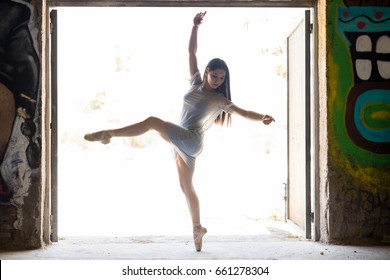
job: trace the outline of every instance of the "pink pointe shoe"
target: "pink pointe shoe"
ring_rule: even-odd
[[[194,228],[194,242],[195,248],[197,252],[200,252],[202,248],[202,240],[204,236],[207,232],[207,229],[203,227],[200,226],[200,228],[196,230]]]
[[[100,132],[90,133],[85,135],[84,138],[85,140],[90,141],[99,141],[103,144],[107,144],[110,143],[111,139],[111,135],[106,131],[98,131]]]

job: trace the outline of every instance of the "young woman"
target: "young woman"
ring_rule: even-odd
[[[191,89],[185,94],[180,125],[173,124],[152,116],[138,123],[117,129],[99,131],[94,133],[86,134],[84,138],[88,141],[99,141],[104,144],[108,144],[112,137],[131,137],[140,135],[150,130],[156,130],[160,136],[174,147],[175,157],[179,178],[179,182],[188,204],[193,226],[193,238],[196,251],[202,251],[202,240],[207,231],[201,224],[200,217],[199,201],[192,182],[196,159],[202,151],[205,132],[214,122],[221,125],[230,124],[231,114],[237,114],[250,120],[261,121],[265,124],[269,124],[274,120],[271,116],[245,110],[235,105],[231,102],[229,69],[223,60],[216,58],[208,62],[202,78],[198,69],[196,53],[197,49],[197,36],[198,28],[207,12],[196,14],[193,25],[189,43],[189,64],[191,79]]]

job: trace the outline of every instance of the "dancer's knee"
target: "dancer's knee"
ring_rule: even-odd
[[[187,196],[190,195],[192,195],[194,191],[192,185],[185,181],[179,180],[181,181],[179,181],[182,192]]]
[[[186,189],[187,189],[185,185],[185,184],[180,181],[179,184],[181,189],[184,194],[186,193]]]
[[[165,122],[159,118],[154,116],[150,116],[144,121],[146,124],[148,128],[148,130],[154,130],[158,132],[162,138],[168,142],[170,142],[170,140],[167,134],[166,129]]]
[[[144,120],[144,121],[148,127],[149,129],[153,129],[158,130],[161,126],[163,122],[162,120],[154,116],[151,116]]]

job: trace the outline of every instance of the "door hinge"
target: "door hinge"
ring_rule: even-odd
[[[310,33],[312,34],[314,29],[314,25],[312,24],[310,24]]]
[[[311,212],[310,217],[311,217],[311,221],[313,224],[314,220],[314,212]]]

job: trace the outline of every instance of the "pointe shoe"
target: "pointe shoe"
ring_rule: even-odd
[[[197,252],[200,252],[202,248],[202,242],[203,236],[207,233],[207,229],[203,227],[200,227],[199,231],[196,234],[194,231],[194,242],[195,248]]]
[[[107,131],[99,131],[101,132],[90,133],[85,135],[84,138],[85,140],[90,141],[99,141],[103,144],[107,144],[110,143],[111,139],[111,137]]]

